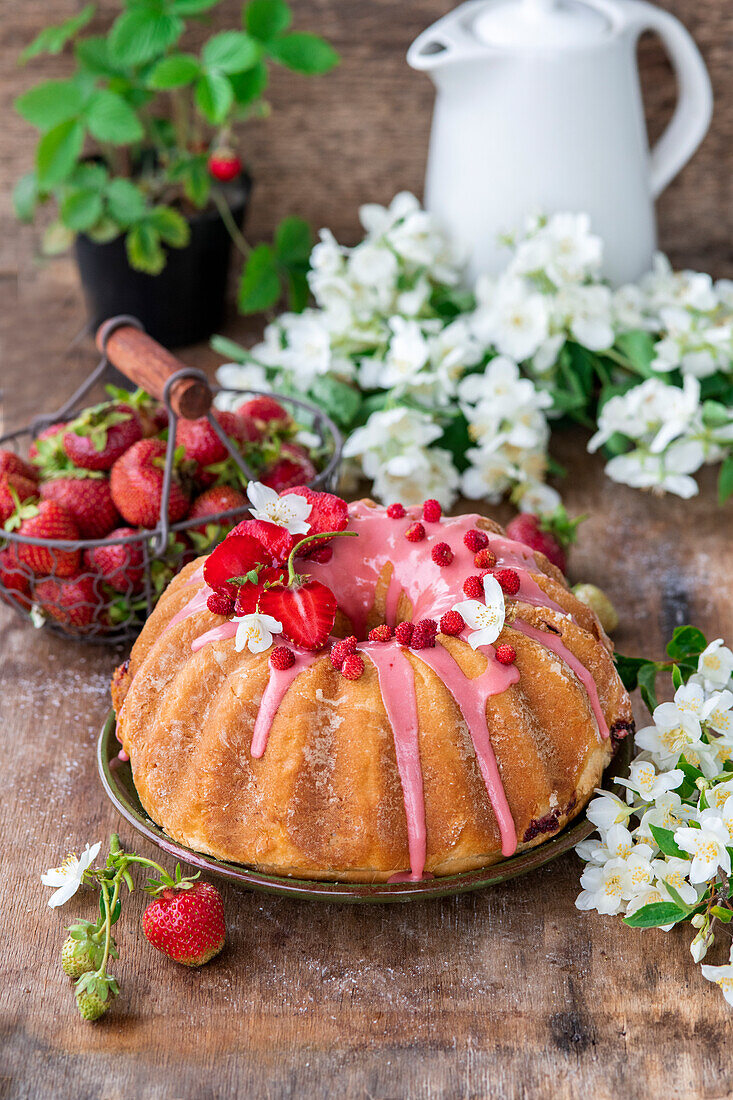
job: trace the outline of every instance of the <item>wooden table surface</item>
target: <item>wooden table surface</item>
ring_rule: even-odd
[[[4,609],[0,612],[2,787],[2,855],[3,977],[0,986],[0,1098],[95,1100],[323,1097],[403,1098],[468,1097],[716,1098],[731,1095],[733,1018],[718,990],[703,980],[688,951],[689,930],[640,933],[608,918],[575,910],[580,863],[574,854],[511,884],[458,898],[392,907],[349,907],[287,901],[223,887],[230,936],[224,954],[200,971],[187,971],[152,951],[139,930],[143,895],[133,894],[118,925],[121,957],[115,968],[123,993],[98,1025],[81,1022],[58,953],[71,916],[94,917],[94,897],[82,893],[63,910],[50,911],[38,876],[67,852],[119,830],[124,843],[153,858],[157,850],[137,839],[106,800],[95,771],[95,741],[109,704],[108,681],[119,652],[65,642],[27,625]],[[711,636],[733,637],[731,506],[721,513],[713,503],[713,478],[705,477],[702,498],[685,504],[610,485],[578,436],[563,438],[554,451],[570,472],[564,491],[571,512],[590,511],[572,562],[572,576],[603,584],[621,611],[618,647],[627,652],[659,653],[674,625],[693,620]],[[6,354],[3,367],[6,423],[22,423],[41,407],[51,410],[95,361],[89,342],[60,354],[82,321],[75,290],[63,266],[5,318]],[[194,348],[187,361],[213,366],[211,353]]]

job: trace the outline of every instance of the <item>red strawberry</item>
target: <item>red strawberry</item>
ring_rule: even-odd
[[[495,566],[497,561],[496,556],[490,549],[485,548],[478,551],[474,557],[474,563],[477,568],[489,570]]]
[[[270,396],[257,396],[242,403],[235,412],[241,417],[250,418],[271,430],[291,427],[292,420],[289,414],[280,403]]]
[[[225,410],[214,410],[213,414],[224,431],[230,437],[243,448],[246,444],[256,442],[261,438],[261,433],[255,424],[250,418]]]
[[[328,587],[315,580],[308,580],[291,588],[276,587],[264,591],[260,598],[260,607],[262,612],[273,616],[282,623],[284,633],[293,643],[309,650],[317,650],[324,645],[333,627],[337,605],[336,598]]]
[[[142,427],[138,416],[130,406],[123,403],[105,403],[88,409],[68,424],[63,437],[63,447],[67,456],[76,466],[93,470],[107,470],[135,443],[142,438]]]
[[[142,921],[144,935],[154,947],[175,961],[191,967],[201,966],[219,953],[224,945],[226,932],[223,902],[220,893],[209,883],[197,882],[188,889],[166,888],[144,911]]]
[[[124,543],[114,544],[112,540],[138,535],[138,530],[128,527],[120,527],[109,533],[109,544],[101,546],[85,551],[84,558],[86,565],[92,570],[100,574],[107,583],[119,593],[132,594],[141,590],[144,573],[144,559],[142,543],[138,540]]]
[[[281,449],[281,456],[270,469],[263,472],[260,476],[261,482],[269,487],[281,492],[300,486],[314,478],[317,472],[306,449],[297,444],[283,443]]]
[[[507,536],[545,554],[548,559],[564,573],[567,567],[566,549],[576,541],[578,525],[587,517],[583,516],[573,519],[569,518],[563,506],[559,506],[551,516],[542,517],[529,513],[522,513],[514,518],[507,527]]]
[[[450,636],[455,636],[459,635],[466,625],[465,621],[460,613],[454,610],[450,610],[441,617],[439,627],[441,633]]]
[[[421,522],[415,522],[405,531],[405,538],[412,542],[422,541],[425,537],[425,528]]]
[[[268,553],[262,560],[282,563],[286,562],[293,548],[302,536],[293,536],[285,528],[267,521],[251,519],[242,521],[235,526],[228,537],[239,535],[247,535],[258,540]]]
[[[434,499],[427,499],[423,505],[423,519],[427,522],[439,522],[442,516],[442,508],[439,502]]]
[[[12,451],[0,449],[0,477],[7,474],[17,474],[27,479],[34,480],[38,480],[38,470],[25,461],[18,455]]]
[[[514,569],[506,568],[497,571],[493,574],[504,592],[509,596],[513,596],[517,594],[521,585],[521,581],[518,573]]]
[[[404,646],[410,646],[414,632],[414,624],[411,622],[400,622],[395,629],[395,638],[399,645]]]
[[[212,151],[208,159],[208,166],[211,176],[219,182],[231,182],[242,172],[242,163],[239,157],[228,149]]]
[[[176,433],[176,445],[184,448],[185,458],[197,465],[196,477],[203,483],[208,484],[215,480],[215,473],[205,468],[221,462],[229,457],[229,453],[223,442],[219,438],[206,416],[195,420],[180,419],[177,424]],[[223,430],[240,448],[258,438],[256,430],[250,427],[245,420],[230,412],[217,410],[212,413]]]
[[[256,539],[250,535],[232,533],[219,544],[206,560],[203,572],[204,579],[211,588],[218,592],[223,592],[236,599],[238,586],[229,580],[233,577],[245,576],[258,566],[271,564],[273,559],[264,546]]]
[[[60,477],[42,483],[40,487],[40,498],[53,500],[64,507],[75,518],[81,537],[85,539],[103,539],[121,521],[112,499],[110,484],[108,478],[76,477]]]
[[[130,524],[152,529],[157,524],[161,511],[166,444],[161,440],[149,438],[140,440],[132,445],[115,463],[111,471],[110,482],[113,501],[121,515]],[[171,482],[168,512],[169,521],[175,522],[184,518],[188,511],[189,503],[186,494],[175,476]]]
[[[18,562],[14,547],[9,546],[0,551],[0,598],[4,599],[6,603],[18,603],[27,609],[30,607],[31,602],[28,596],[30,589],[30,572]]]
[[[45,614],[63,625],[79,628],[88,626],[93,622],[100,607],[100,601],[94,586],[94,581],[90,576],[84,575],[66,580],[50,577],[41,581],[35,585],[35,599]]]
[[[326,492],[317,492],[304,485],[298,485],[281,493],[280,495],[295,494],[304,497],[311,505],[311,510],[307,520],[309,527],[308,534],[320,534],[332,531],[340,531],[346,528],[349,520],[348,507],[345,501],[337,496]],[[323,546],[327,540],[316,545]]]
[[[16,509],[16,501],[22,503],[38,495],[38,487],[35,481],[17,473],[6,473],[0,477],[0,526],[4,525]]]
[[[244,495],[237,490],[228,486],[218,486],[206,490],[193,501],[188,518],[208,518],[209,522],[215,522],[215,516],[219,513],[233,509],[246,507],[248,502]],[[191,529],[205,535],[207,524],[205,523]]]
[[[54,501],[45,500],[32,510],[33,514],[22,520],[18,534],[32,538],[69,541],[77,541],[80,537],[77,525],[71,514]],[[81,557],[79,549],[67,550],[47,547],[30,543],[18,543],[16,553],[18,560],[27,565],[36,576],[70,577],[78,572]]]
[[[368,641],[384,643],[388,641],[392,638],[392,629],[386,624],[381,624],[368,632]]]
[[[484,599],[484,594],[483,584],[480,577],[476,576],[468,576],[463,584],[463,591],[466,596],[472,599]]]

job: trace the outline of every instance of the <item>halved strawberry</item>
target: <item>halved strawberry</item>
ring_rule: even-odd
[[[286,575],[281,567],[268,567],[260,571],[257,583],[246,583],[239,588],[236,598],[235,607],[235,615],[243,615],[253,613],[257,608],[258,603],[265,590],[265,584],[286,583]]]
[[[298,485],[293,488],[285,490],[279,495],[295,494],[304,497],[311,505],[311,511],[307,520],[309,527],[309,534],[319,534],[332,531],[339,531],[345,529],[348,524],[348,507],[345,501],[333,494],[325,492],[317,492],[304,485]],[[324,546],[323,541],[319,545]]]
[[[270,565],[273,561],[272,557],[264,546],[250,535],[231,533],[208,557],[204,565],[203,576],[207,584],[216,591],[224,591],[233,598],[237,597],[238,586],[230,582],[230,578],[244,576],[259,565]]]
[[[326,585],[314,580],[308,580],[291,588],[275,587],[262,592],[259,603],[261,613],[272,615],[282,623],[284,634],[295,644],[307,650],[319,650],[325,643],[333,627],[337,606],[337,601],[332,591]]]
[[[293,536],[283,527],[266,521],[251,519],[242,521],[234,527],[229,537],[244,535],[257,539],[268,552],[273,562],[285,563],[294,546],[299,540],[301,536]]]

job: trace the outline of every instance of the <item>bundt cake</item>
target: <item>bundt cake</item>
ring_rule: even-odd
[[[253,518],[239,524],[209,557],[191,563],[171,582],[112,684],[118,734],[145,811],[173,838],[195,850],[280,875],[359,882],[402,881],[478,868],[545,841],[583,809],[620,739],[633,728],[631,703],[612,662],[611,645],[593,612],[571,594],[561,573],[542,554],[506,537],[499,525],[477,514],[445,518],[434,500],[420,508],[354,503],[301,487],[279,496],[256,484],[249,487]]]

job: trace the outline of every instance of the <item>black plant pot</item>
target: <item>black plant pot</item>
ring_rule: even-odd
[[[223,317],[232,240],[218,210],[213,208],[195,213],[189,220],[192,235],[186,248],[166,248],[166,264],[160,275],[152,276],[135,270],[128,263],[123,235],[105,244],[96,243],[81,233],[77,236],[75,249],[91,327],[93,331],[107,318],[120,314],[133,315],[141,321],[147,332],[165,346],[173,348],[205,340],[220,327]],[[251,178],[245,174],[236,182],[226,186],[223,190],[235,223],[241,228],[251,192]]]

